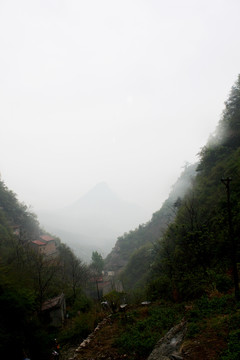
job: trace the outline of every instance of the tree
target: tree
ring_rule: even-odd
[[[237,259],[236,255],[237,251],[237,244],[233,231],[232,217],[232,213],[230,197],[230,181],[232,181],[233,180],[229,177],[225,179],[221,179],[222,183],[225,185],[227,192],[227,199],[228,219],[228,223],[229,229],[228,234],[229,238],[229,242],[231,250],[230,249],[231,256],[231,260],[233,271],[233,275],[235,290],[235,296],[237,301],[239,301],[240,300],[239,287],[239,281],[237,265]]]
[[[0,208],[3,212],[10,225],[10,226],[17,225],[20,229],[21,232],[19,236],[20,236],[21,240],[25,241],[37,236],[39,233],[39,224],[36,215],[29,211],[26,205],[18,201],[16,195],[12,191],[8,189],[4,182],[0,180]]]
[[[232,147],[237,148],[240,144],[240,74],[236,82],[232,88],[228,99],[225,103],[225,110],[223,111],[223,115],[218,127],[218,131],[220,135],[221,142],[232,148]]]
[[[92,261],[90,265],[90,270],[95,281],[96,285],[97,294],[98,300],[100,300],[100,296],[98,284],[99,278],[99,276],[101,276],[103,269],[104,265],[104,261],[101,254],[100,255],[97,251],[93,251],[92,254]]]
[[[102,273],[104,265],[104,261],[101,254],[100,255],[97,251],[93,251],[92,254],[92,261],[90,267],[91,265],[91,268],[97,276],[100,276]]]
[[[77,257],[74,254],[70,248],[64,244],[59,245],[60,261],[60,267],[59,265],[61,275],[61,279],[59,279],[62,284],[62,286],[68,293],[68,289],[71,288],[71,293],[70,297],[74,303],[76,299],[77,295],[77,291],[86,285],[86,282],[89,276],[89,272],[86,265]]]
[[[32,253],[32,259],[31,268],[33,279],[33,283],[38,304],[39,312],[41,308],[44,301],[53,296],[58,294],[54,293],[57,276],[59,269],[59,260],[55,259],[49,258],[41,254],[36,254]],[[54,290],[51,292],[52,287]]]

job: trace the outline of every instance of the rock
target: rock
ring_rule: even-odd
[[[178,354],[172,354],[171,356],[170,354],[170,359],[173,360],[183,360],[183,357]]]
[[[186,323],[187,322],[183,321],[182,322],[171,329],[169,331],[166,335],[159,340],[154,349],[148,358],[148,360],[181,360],[183,359],[179,351],[185,335],[186,331]]]
[[[149,301],[144,301],[140,303],[142,304],[141,305],[147,306],[145,305],[150,305],[152,303]]]

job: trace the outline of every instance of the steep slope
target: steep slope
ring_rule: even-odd
[[[225,291],[235,286],[236,298],[240,299],[238,287],[238,271],[237,264],[240,259],[239,244],[240,220],[240,111],[240,76],[233,87],[215,134],[200,153],[200,161],[197,170],[198,174],[188,192],[181,202],[175,221],[166,232],[156,257],[152,271],[153,286],[157,292],[163,296],[172,296],[176,299],[189,299],[208,293],[216,289],[220,291]]]
[[[158,239],[162,236],[168,225],[174,219],[176,211],[181,199],[190,185],[193,177],[195,176],[196,165],[190,165],[185,167],[183,172],[172,189],[167,200],[163,204],[160,210],[154,213],[150,221],[129,232],[118,238],[118,239],[113,249],[105,260],[105,269],[115,271],[118,275],[127,265],[126,276],[124,276],[124,284],[126,288],[131,287],[138,282],[149,267],[152,258],[151,254],[153,253],[154,245]]]
[[[14,230],[19,229],[19,238],[22,240],[26,240],[36,237],[40,233],[39,224],[36,215],[30,212],[27,208],[27,206],[19,202],[15,193],[7,188],[4,182],[0,178],[0,226],[3,231],[9,234],[13,234]]]

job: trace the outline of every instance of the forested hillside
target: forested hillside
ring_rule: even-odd
[[[160,210],[153,214],[151,221],[120,237],[112,251],[105,260],[105,267],[109,270],[114,270],[122,279],[125,290],[132,289],[148,283],[148,291],[152,294],[160,294],[166,298],[185,299],[197,296],[213,288],[224,286],[230,287],[237,282],[237,263],[239,259],[239,251],[238,244],[240,204],[239,200],[240,190],[240,78],[238,78],[225,104],[225,108],[216,130],[207,143],[199,152],[199,161],[197,165],[187,166],[179,178],[172,191]]]
[[[177,356],[182,359],[238,360],[240,355],[239,338],[240,331],[239,312],[239,275],[240,251],[239,247],[240,221],[240,75],[231,91],[221,118],[215,132],[204,147],[199,151],[199,160],[196,170],[196,176],[192,177],[185,195],[174,199],[174,202],[166,202],[158,213],[154,214],[151,221],[119,239],[113,251],[106,260],[107,266],[112,266],[117,258],[115,270],[121,270],[120,274],[125,290],[131,292],[138,289],[135,299],[142,295],[153,301],[168,302],[168,309],[172,308],[173,304],[181,304],[185,306],[185,318],[187,322],[187,332]],[[122,346],[129,349],[135,349],[136,333],[140,338],[139,329],[144,333],[141,344],[146,340],[150,341],[151,336],[147,335],[149,330],[142,322],[132,326],[126,337],[122,336]],[[175,212],[169,212],[169,206],[174,208]],[[153,226],[154,219],[158,222]],[[174,357],[159,357],[169,359]],[[151,233],[151,229],[158,230]]]
[[[54,254],[42,253],[36,250],[32,245],[40,244],[43,248],[44,244],[38,240],[43,233],[34,214],[30,212],[24,204],[19,203],[15,194],[7,188],[3,181],[0,181],[0,324],[0,358],[23,359],[28,355],[33,359],[48,359],[52,345],[51,339],[55,335],[42,320],[43,305],[46,300],[56,297],[64,293],[68,304],[72,307],[83,298],[81,290],[87,278],[87,268],[72,252],[68,247],[61,243],[59,239],[51,240],[56,250]],[[52,239],[49,235],[45,235],[45,239]]]
[[[232,89],[229,98],[225,104],[225,109],[215,133],[199,154],[200,158],[196,176],[185,197],[181,200],[175,220],[168,228],[160,242],[151,275],[154,279],[149,287],[150,292],[165,297],[181,300],[194,298],[216,289],[220,291],[227,291],[235,285],[237,300],[239,298],[237,264],[239,260],[240,204],[240,76]]]
[[[105,260],[105,268],[115,272],[118,276],[121,272],[121,278],[124,284],[126,290],[131,289],[137,285],[141,286],[147,275],[156,250],[157,240],[162,237],[169,224],[172,222],[175,217],[182,198],[190,186],[195,176],[196,165],[191,165],[187,164],[179,178],[172,188],[167,200],[163,204],[161,209],[154,213],[150,221],[145,224],[142,224],[137,228],[119,237],[114,248]]]

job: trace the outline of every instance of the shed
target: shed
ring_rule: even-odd
[[[58,327],[62,325],[65,319],[66,313],[66,305],[65,296],[62,292],[62,294],[54,298],[46,300],[43,304],[41,309],[42,311],[42,317],[43,321],[49,325],[53,326]]]

